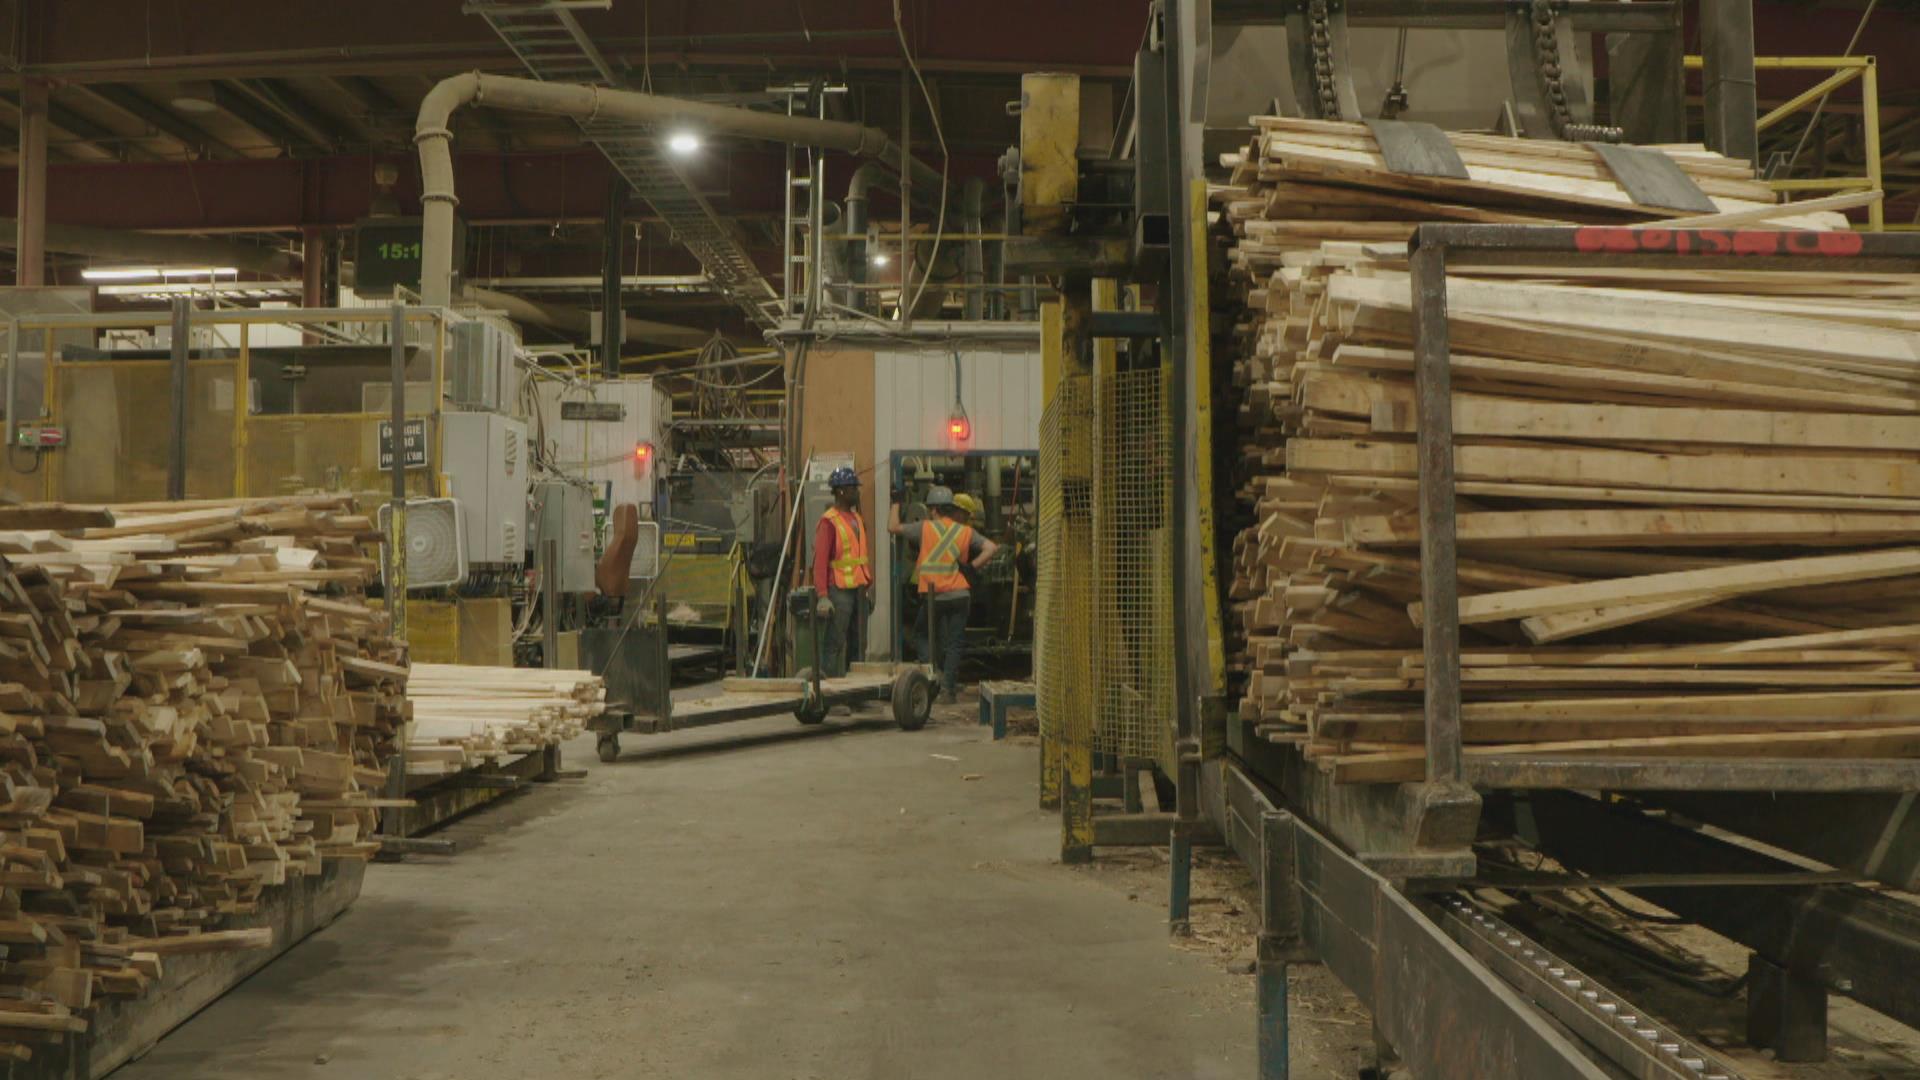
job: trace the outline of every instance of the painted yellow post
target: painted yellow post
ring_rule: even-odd
[[[1092,617],[1099,591],[1094,553],[1093,523],[1089,509],[1068,514],[1064,525],[1067,551],[1061,565],[1068,571],[1060,591],[1068,597],[1069,610],[1087,615],[1067,630],[1080,639],[1067,653],[1078,666],[1069,684],[1075,689],[1068,696],[1060,726],[1062,766],[1061,801],[1063,863],[1091,862],[1093,851],[1093,814],[1092,801],[1095,692],[1092,665],[1100,642],[1100,619]],[[1078,460],[1092,462],[1095,425],[1100,424],[1101,380],[1111,374],[1117,362],[1117,344],[1096,339],[1088,349],[1090,315],[1093,308],[1117,306],[1117,283],[1099,278],[1087,292],[1063,291],[1062,353],[1066,371],[1086,375],[1085,358],[1091,353],[1093,360],[1090,423],[1079,423],[1063,433],[1062,442]]]
[[[1222,630],[1215,543],[1212,392],[1212,367],[1210,335],[1205,326],[1194,336],[1193,391],[1197,417],[1195,434],[1196,472],[1203,603],[1206,620],[1210,684],[1213,693],[1219,694],[1225,691],[1225,649]],[[1191,274],[1195,319],[1206,320],[1210,315],[1206,181],[1195,178],[1189,188],[1190,231],[1193,248]]]
[[[235,415],[233,441],[235,466],[233,492],[236,497],[248,496],[248,475],[247,471],[250,370],[250,324],[244,322],[239,325],[239,354],[234,377],[235,382],[233,404]]]
[[[1863,71],[1863,126],[1867,175],[1871,182],[1872,190],[1884,191],[1882,180],[1882,152],[1878,94],[1877,63],[1869,56]],[[1876,232],[1885,231],[1884,198],[1868,205],[1869,229]]]
[[[1041,303],[1039,311],[1042,375],[1043,407],[1052,404],[1066,375],[1062,335],[1063,305],[1057,301]],[[1051,716],[1041,726],[1040,781],[1039,805],[1042,810],[1058,810],[1061,800],[1062,761],[1059,734],[1060,718]],[[1059,595],[1062,582],[1048,582],[1047,586],[1055,597]],[[1046,635],[1041,634],[1036,647],[1046,648]],[[1042,657],[1040,663],[1058,663],[1060,658]]]
[[[54,347],[54,330],[49,326],[44,330],[43,343],[43,410],[50,425],[59,426],[61,422],[57,389],[59,378],[59,363]],[[48,462],[43,455],[41,470],[46,500],[57,501],[62,497],[55,484],[56,469],[48,467]]]

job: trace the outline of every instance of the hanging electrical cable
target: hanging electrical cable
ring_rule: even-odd
[[[933,243],[924,272],[910,299],[907,295],[907,282],[903,276],[901,284],[902,311],[910,314],[918,304],[937,263],[948,205],[950,157],[938,110],[909,46],[904,30],[900,0],[893,0],[892,8],[895,30],[906,62],[925,99],[942,155],[940,208],[936,221]],[[902,267],[903,275],[910,270],[906,267]]]

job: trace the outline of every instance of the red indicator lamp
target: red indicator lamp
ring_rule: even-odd
[[[644,475],[649,467],[654,451],[654,446],[650,443],[643,442],[636,444],[633,454],[633,460],[636,475]]]
[[[948,420],[948,433],[955,442],[964,442],[971,438],[971,422],[964,412],[956,410]]]

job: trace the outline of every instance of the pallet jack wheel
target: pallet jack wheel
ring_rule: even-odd
[[[933,684],[924,671],[916,667],[901,672],[895,677],[891,695],[891,702],[895,721],[902,730],[913,731],[923,728],[930,717],[934,695]]]
[[[801,704],[794,709],[794,716],[803,725],[816,725],[822,723],[828,715],[829,710],[827,705],[815,696],[812,684],[812,669],[803,669],[796,675],[803,683]]]
[[[620,750],[617,732],[603,732],[598,737],[596,743],[596,750],[598,758],[602,763],[612,763],[618,759]]]

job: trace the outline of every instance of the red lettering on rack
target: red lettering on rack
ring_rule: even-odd
[[[1865,247],[1862,234],[1848,230],[1805,231],[1633,228],[1594,226],[1575,229],[1575,250],[1584,253],[1665,253],[1714,255],[1850,257],[1859,255]]]

